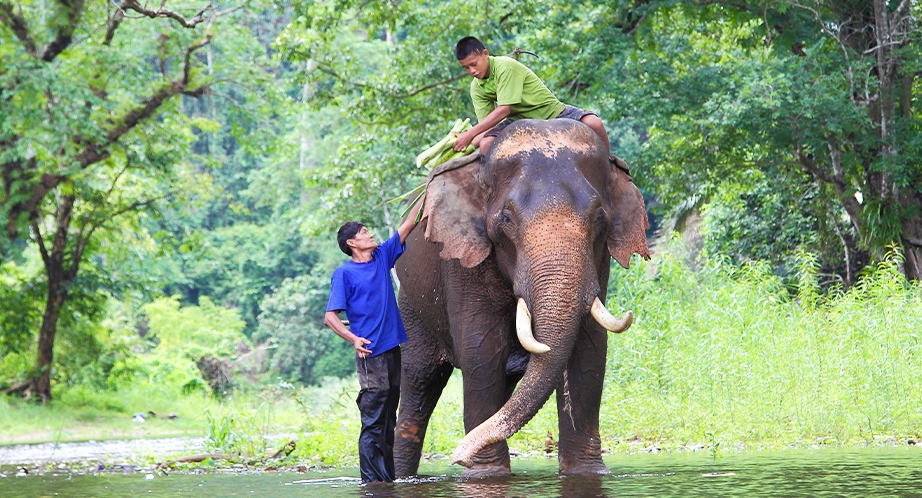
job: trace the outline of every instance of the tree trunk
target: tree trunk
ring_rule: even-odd
[[[33,228],[44,264],[48,282],[48,286],[45,310],[39,334],[37,358],[31,391],[45,402],[51,399],[51,372],[53,365],[53,350],[58,321],[62,307],[67,297],[69,284],[76,274],[82,250],[82,243],[78,242],[70,268],[65,270],[65,258],[69,228],[71,224],[75,195],[72,193],[59,195],[54,239],[50,254],[46,248],[38,224],[33,224]]]
[[[39,335],[36,369],[37,376],[33,379],[33,385],[32,392],[45,402],[51,399],[51,393],[50,376],[52,368],[54,339],[56,334],[57,324],[61,309],[66,299],[67,293],[63,280],[55,282],[49,281],[47,300]]]
[[[922,280],[922,195],[915,193],[910,196],[905,195],[910,198],[903,201],[903,207],[915,206],[916,216],[903,220],[902,225],[901,241],[904,251],[905,262],[904,263],[904,274],[908,279],[917,281]]]

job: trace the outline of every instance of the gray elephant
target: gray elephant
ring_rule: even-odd
[[[505,475],[511,471],[506,439],[526,425],[556,389],[559,422],[558,451],[561,474],[605,473],[599,436],[599,417],[609,330],[620,331],[631,325],[631,312],[618,320],[604,308],[611,257],[627,268],[633,252],[649,259],[645,230],[649,227],[642,198],[623,162],[609,160],[606,144],[588,127],[574,120],[520,120],[503,131],[486,156],[444,165],[430,175],[423,221],[407,239],[407,250],[395,266],[401,284],[398,301],[410,340],[403,346],[402,396],[395,438],[395,467],[398,475],[416,475],[430,416],[454,367],[463,373],[465,436],[452,455],[452,462],[465,466],[464,476]]]

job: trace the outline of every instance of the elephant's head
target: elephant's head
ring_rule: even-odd
[[[624,329],[629,325],[630,315],[622,322],[609,315],[597,300],[602,293],[600,279],[606,279],[611,256],[626,269],[633,252],[649,258],[645,234],[648,224],[640,192],[632,182],[625,165],[616,166],[609,161],[603,141],[588,126],[574,120],[522,120],[506,128],[492,146],[481,167],[456,168],[432,177],[428,187],[424,216],[428,217],[426,239],[443,243],[441,258],[457,258],[464,267],[475,267],[492,254],[518,300],[516,325],[522,346],[533,353],[523,379],[512,397],[496,414],[466,435],[452,456],[453,462],[468,466],[480,449],[511,436],[533,417],[550,396],[564,372],[583,319],[591,313],[608,329]]]

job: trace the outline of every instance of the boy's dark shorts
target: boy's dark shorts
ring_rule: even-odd
[[[564,110],[554,119],[570,119],[579,121],[584,117],[588,115],[598,116],[596,113],[573,106],[565,104]],[[505,119],[496,125],[490,130],[485,133],[484,138],[489,137],[496,137],[503,129],[516,121],[514,120]]]

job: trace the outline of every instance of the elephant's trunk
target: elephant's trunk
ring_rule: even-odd
[[[526,306],[534,317],[533,324],[534,340],[549,348],[539,354],[532,354],[526,371],[517,389],[506,403],[491,417],[468,433],[452,454],[452,462],[468,467],[472,467],[474,458],[481,449],[510,437],[524,426],[542,407],[556,387],[568,363],[582,319],[588,314],[590,305],[598,292],[597,285],[586,284],[593,281],[582,274],[591,266],[567,261],[562,265],[559,260],[554,262],[555,269],[548,268],[546,263],[538,276],[525,277],[531,292],[522,292],[526,298],[520,301],[519,307]],[[527,307],[529,293],[533,297]]]

